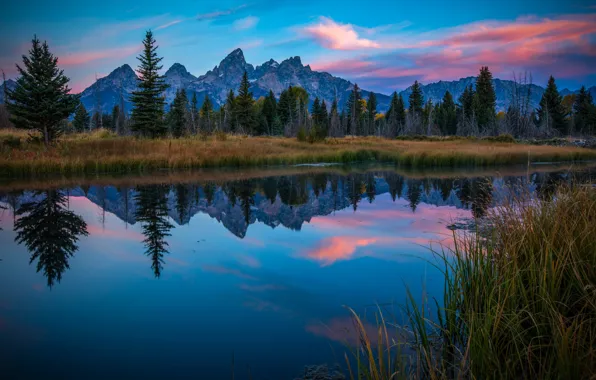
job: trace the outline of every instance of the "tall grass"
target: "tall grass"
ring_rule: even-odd
[[[47,148],[42,145],[28,142],[22,134],[7,132],[0,133],[0,177],[19,177],[51,173],[69,174],[80,173],[105,173],[141,171],[156,169],[188,169],[192,168],[264,166],[327,162],[345,163],[369,161],[396,163],[403,167],[446,167],[469,166],[483,167],[506,164],[523,164],[536,161],[572,161],[596,159],[596,151],[581,148],[523,145],[519,144],[465,140],[441,141],[401,141],[368,137],[329,139],[311,144],[300,142],[295,139],[237,136],[199,138],[165,139],[152,140],[113,136],[110,132],[100,131],[93,134],[70,135],[64,138],[54,146]],[[15,143],[14,138],[20,139],[20,143]]]
[[[405,310],[409,319],[408,328],[411,334],[408,346],[413,352],[410,366],[402,360],[394,365],[402,370],[377,376],[381,368],[387,368],[387,352],[382,355],[367,347],[372,341],[361,329],[362,345],[360,350],[370,368],[349,364],[361,371],[356,376],[352,370],[352,378],[388,379],[395,378],[405,371],[408,377],[439,379],[469,378],[480,379],[587,379],[596,376],[596,190],[590,187],[575,186],[557,189],[552,198],[535,201],[522,197],[494,210],[489,218],[492,225],[488,236],[480,233],[456,236],[454,248],[435,253],[445,276],[445,292],[442,301],[436,303],[437,315],[432,318],[425,314],[427,299],[419,306],[411,295]],[[402,346],[391,345],[388,337],[380,347],[388,352]],[[381,323],[379,328],[386,329],[388,325]]]

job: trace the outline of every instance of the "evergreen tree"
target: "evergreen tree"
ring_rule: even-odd
[[[377,103],[375,94],[372,92],[370,92],[369,95],[367,102],[368,127],[368,134],[374,134],[375,132],[375,121],[377,113]]]
[[[24,68],[16,64],[20,76],[16,82],[16,87],[13,91],[6,89],[7,97],[6,106],[11,115],[10,119],[15,127],[37,131],[42,134],[45,144],[48,145],[61,135],[64,131],[61,122],[74,112],[79,103],[79,96],[71,95],[68,85],[69,80],[57,66],[58,58],[52,55],[46,42],[42,44],[35,36],[32,42],[32,47],[29,51],[29,56],[22,56]]]
[[[151,186],[142,186],[138,187],[135,197],[137,208],[135,215],[136,220],[141,224],[144,237],[145,254],[151,258],[152,263],[152,267],[155,277],[160,277],[163,261],[164,254],[168,252],[168,244],[164,239],[171,234],[169,232],[174,226],[168,221],[168,212],[167,195],[170,188],[166,185],[153,185]]]
[[[280,117],[281,122],[283,126],[285,126],[293,123],[296,117],[295,113],[296,105],[296,100],[294,97],[292,86],[287,89],[281,92],[277,108],[277,112]]]
[[[112,129],[117,132],[118,130],[118,122],[120,115],[120,108],[118,104],[117,104],[112,108],[111,121]]]
[[[165,99],[162,93],[169,87],[165,82],[165,78],[158,73],[163,68],[160,64],[163,58],[157,56],[156,52],[158,47],[151,31],[147,31],[143,44],[144,48],[142,54],[137,57],[140,63],[137,72],[139,73],[138,84],[138,90],[133,92],[131,98],[134,107],[132,113],[133,127],[133,131],[152,138],[159,137],[165,135],[167,131],[167,127],[164,122],[164,111]]]
[[[186,110],[187,100],[185,94],[185,90],[177,90],[175,97],[168,116],[168,120],[170,128],[171,133],[173,137],[178,138],[182,136],[185,131],[185,127],[187,123],[186,116]]]
[[[337,99],[334,99],[331,107],[329,119],[329,131],[328,135],[332,137],[339,137],[343,136],[343,132],[340,117],[338,113],[338,108]]]
[[[213,104],[207,94],[205,96],[200,112],[200,117],[202,129],[206,132],[213,132],[213,127],[214,117]]]
[[[411,87],[411,93],[409,96],[409,114],[421,114],[423,110],[424,103],[424,99],[420,85],[417,80]]]
[[[355,135],[357,132],[360,119],[364,110],[362,108],[361,97],[360,90],[357,84],[354,84],[353,88],[349,96],[346,107],[347,111],[347,134],[350,135],[350,134]]]
[[[271,89],[269,93],[265,100],[263,106],[262,113],[265,118],[268,128],[269,133],[273,134],[273,127],[276,115],[277,102],[274,95]]]
[[[490,72],[488,67],[482,67],[479,75],[476,80],[476,91],[475,95],[477,99],[475,114],[478,122],[478,125],[481,131],[487,128],[495,121],[496,115],[496,95],[492,81],[493,80],[492,73]]]
[[[550,76],[547,86],[542,97],[537,111],[539,120],[539,125],[549,128],[552,128],[558,131],[562,134],[566,134],[567,130],[564,112],[562,104],[562,99],[559,93],[553,76]]]
[[[37,272],[42,271],[47,278],[47,285],[51,288],[56,280],[60,282],[64,271],[69,268],[68,261],[78,249],[77,242],[80,236],[88,236],[87,225],[82,218],[68,209],[68,198],[58,190],[50,190],[37,194],[42,200],[25,203],[21,205],[16,212],[18,218],[13,226],[16,233],[15,241],[19,244],[23,243],[31,253],[30,264],[37,259]]]
[[[594,122],[594,120],[591,120],[594,106],[592,96],[590,92],[586,90],[585,86],[582,86],[578,94],[576,95],[573,107],[575,126],[576,130],[585,134],[593,134],[596,132]]]
[[[397,105],[397,115],[396,119],[398,123],[399,126],[403,126],[405,123],[406,116],[405,103],[401,94],[400,94],[398,98]]]
[[[101,128],[106,128],[104,129],[112,130],[113,128],[112,122],[112,118],[110,114],[108,113],[103,113],[101,116]]]
[[[315,126],[319,126],[321,124],[321,120],[319,120],[321,112],[320,109],[320,101],[318,97],[316,97],[313,103],[313,105],[311,111],[313,123]]]
[[[236,126],[237,126],[235,109],[236,104],[236,100],[233,89],[230,89],[227,96],[225,108],[225,119],[227,127],[230,132],[236,132]]]
[[[89,114],[86,109],[82,103],[80,103],[76,110],[75,115],[73,121],[73,126],[76,132],[80,133],[88,130],[89,126],[90,118]]]
[[[437,123],[443,135],[455,135],[457,131],[457,110],[452,96],[450,92],[446,91],[437,111]]]
[[[249,82],[247,73],[245,70],[238,91],[238,95],[235,100],[235,114],[238,125],[246,133],[250,133],[252,132],[256,122],[253,110],[254,103],[255,103],[252,92],[250,92],[250,82]]]
[[[174,185],[174,189],[176,194],[176,210],[178,214],[179,221],[182,225],[184,223],[189,215],[191,198],[190,197],[190,189],[188,185],[181,183]]]
[[[190,110],[190,114],[192,130],[191,131],[192,133],[196,133],[199,121],[199,116],[198,101],[196,92],[193,92],[193,96],[191,101]]]
[[[462,94],[459,98],[458,101],[460,105],[462,114],[465,117],[470,117],[475,112],[474,108],[475,100],[475,91],[472,85],[468,85],[464,90]]]

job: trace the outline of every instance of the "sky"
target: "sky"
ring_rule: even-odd
[[[71,79],[72,90],[77,93],[125,62],[135,68],[145,31],[151,29],[159,45],[158,53],[163,57],[164,72],[175,62],[181,63],[196,77],[215,66],[235,48],[242,48],[248,62],[256,66],[272,58],[279,62],[297,55],[314,70],[325,71],[358,83],[361,88],[386,93],[405,89],[417,79],[423,84],[477,75],[480,67],[486,64],[497,78],[512,79],[514,73],[531,73],[534,84],[545,85],[549,75],[554,75],[560,88],[576,89],[583,85],[596,86],[596,0],[503,0],[497,1],[427,0],[423,1],[379,0],[374,2],[341,0],[283,0],[161,1],[103,0],[99,2],[23,0],[4,5],[0,14],[0,66],[10,79],[17,76],[15,65],[27,51],[34,34],[47,41],[52,52],[59,57],[59,65]]]

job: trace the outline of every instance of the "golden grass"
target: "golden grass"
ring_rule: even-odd
[[[49,148],[25,142],[24,132],[5,131],[0,134],[0,141],[8,136],[17,136],[22,142],[16,147],[4,144],[0,150],[0,176],[9,177],[53,173],[95,173],[128,172],[152,169],[187,169],[194,168],[264,166],[324,162],[339,162],[343,163],[369,161],[396,163],[403,167],[429,167],[486,166],[508,164],[521,164],[538,161],[572,161],[596,159],[596,151],[569,147],[535,146],[507,143],[482,142],[465,140],[445,141],[401,141],[367,137],[328,139],[323,142],[311,144],[288,138],[230,136],[224,141],[210,137],[205,140],[195,138],[147,140],[130,137],[115,137],[108,133],[80,134],[67,136],[54,146]]]

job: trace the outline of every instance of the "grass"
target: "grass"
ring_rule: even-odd
[[[474,166],[481,167],[510,164],[522,164],[538,161],[572,161],[596,159],[596,151],[571,147],[535,146],[508,143],[462,139],[439,141],[411,141],[391,140],[372,137],[350,137],[339,139],[327,139],[322,142],[311,144],[287,138],[228,136],[224,139],[216,136],[150,140],[130,137],[118,137],[106,131],[97,131],[91,134],[77,134],[67,136],[54,146],[47,148],[36,143],[27,142],[26,133],[13,131],[1,131],[0,136],[0,177],[24,177],[43,174],[60,173],[60,174],[134,172],[158,169],[177,169],[287,165],[324,162],[346,163],[355,162],[392,162],[405,168]]]
[[[435,379],[514,379],[525,378],[548,379],[589,379],[596,375],[596,190],[591,187],[577,186],[557,189],[552,199],[532,201],[527,197],[517,199],[493,211],[489,218],[491,223],[490,233],[455,236],[455,248],[436,253],[445,276],[445,291],[442,302],[436,302],[437,316],[428,316],[428,299],[419,306],[411,295],[405,311],[410,323],[402,328],[392,327],[380,318],[378,337],[371,337],[364,328],[359,328],[361,345],[348,362],[352,379],[430,378]],[[395,334],[386,332],[390,328],[399,332],[408,331],[410,339],[407,344],[394,339]],[[409,360],[389,352],[403,351],[406,346],[412,353]],[[353,312],[356,328],[364,325]]]

